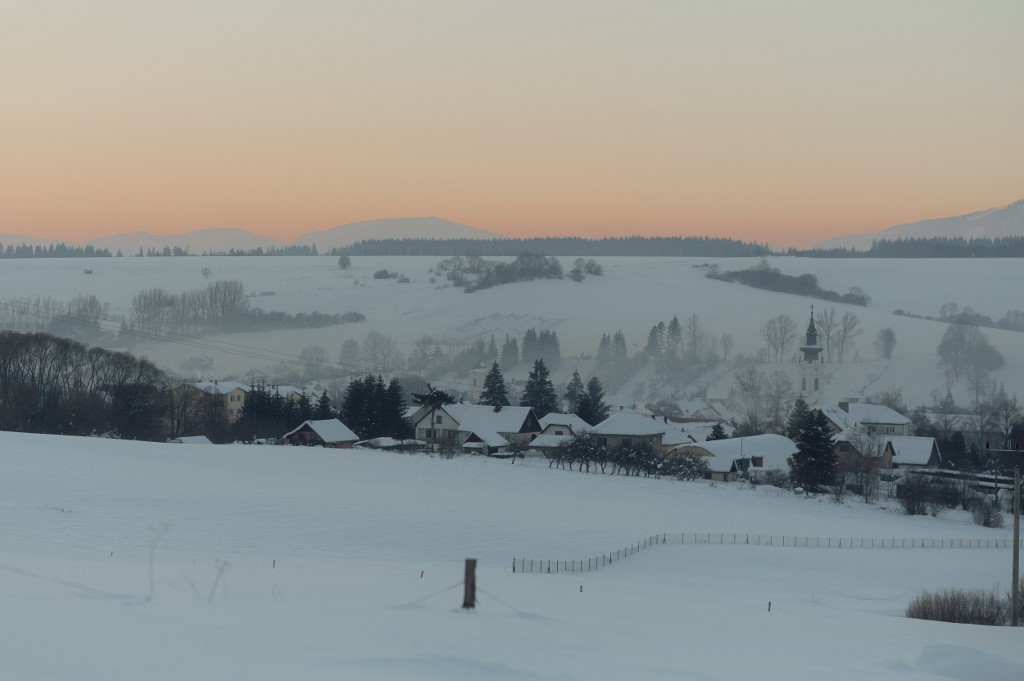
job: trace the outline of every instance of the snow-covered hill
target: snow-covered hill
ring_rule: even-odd
[[[521,336],[529,327],[555,329],[565,358],[595,354],[601,334],[623,329],[631,354],[642,349],[651,325],[696,313],[706,333],[734,336],[733,354],[755,355],[764,344],[759,329],[771,317],[788,313],[803,331],[812,305],[826,305],[821,301],[706,279],[704,265],[714,263],[725,269],[741,269],[756,263],[756,259],[599,258],[605,274],[576,283],[569,279],[532,281],[466,293],[432,271],[439,259],[434,257],[354,257],[350,269],[342,271],[333,257],[126,258],[6,261],[0,271],[0,288],[6,297],[46,296],[64,301],[79,293],[91,293],[110,305],[111,314],[129,314],[132,297],[143,288],[160,287],[176,292],[205,285],[200,269],[210,267],[211,279],[240,280],[260,308],[291,312],[364,313],[365,322],[328,327],[227,335],[211,339],[141,344],[134,350],[175,371],[192,357],[213,357],[213,375],[241,374],[251,368],[265,370],[273,361],[253,358],[252,347],[294,358],[305,345],[320,344],[335,361],[346,338],[361,340],[373,329],[393,337],[407,354],[416,338],[427,334],[453,348],[494,334],[500,345],[506,333]],[[851,260],[770,258],[769,263],[789,275],[816,274],[823,288],[844,292],[857,285],[873,298],[869,308],[837,305],[838,312],[851,311],[861,318],[863,331],[846,363],[827,365],[825,395],[829,400],[877,392],[892,385],[902,386],[909,405],[929,403],[932,389],[945,390],[945,374],[937,365],[936,348],[947,327],[943,323],[894,315],[896,309],[935,316],[943,303],[955,302],[996,318],[1021,306],[1013,293],[1024,289],[1024,271],[1018,260]],[[995,376],[1011,392],[1024,393],[1024,334],[985,328],[984,333],[1007,360]],[[893,328],[898,342],[892,361],[876,359],[872,343],[879,329]],[[585,360],[567,359],[555,377],[559,381],[577,365],[585,376],[592,365]],[[717,385],[726,389],[734,382],[728,364],[715,371]],[[796,377],[795,362],[762,364],[765,371],[784,370]],[[407,276],[412,282],[372,278],[382,268]],[[968,390],[964,379],[952,386],[956,400],[967,403]],[[618,403],[633,403],[634,383],[615,396]],[[212,348],[209,340],[237,345]],[[570,268],[573,258],[561,258],[564,269]],[[452,382],[465,382],[465,377],[449,377]],[[94,272],[83,276],[83,266]]]
[[[435,217],[414,217],[410,218],[381,219],[351,223],[327,230],[308,233],[296,239],[293,243],[300,245],[316,245],[319,251],[327,251],[334,248],[350,245],[359,241],[371,239],[398,239],[415,238],[438,239],[483,239],[500,238],[500,235]]]
[[[939,518],[903,516],[881,507],[798,497],[778,490],[584,474],[548,469],[546,464],[308,448],[176,445],[0,433],[0,600],[0,653],[4,678],[91,681],[190,679],[443,679],[447,681],[566,679],[846,680],[961,679],[1003,681],[1024,675],[1024,653],[1015,630],[923,622],[902,617],[906,603],[923,589],[1006,587],[1011,561],[1006,549],[811,549],[698,545],[657,547],[593,573],[552,575],[511,573],[512,557],[567,559],[613,550],[657,532],[755,532],[804,536],[1004,538],[1010,531],[978,528],[960,511]],[[463,558],[479,559],[477,611],[460,611]]]
[[[1011,236],[1024,236],[1024,199],[1006,206],[959,216],[920,221],[896,226],[877,232],[833,238],[817,244],[815,248],[849,248],[859,250],[867,250],[873,241],[902,239],[939,237],[992,238]]]
[[[73,243],[108,249],[112,254],[120,251],[125,255],[135,255],[141,248],[144,252],[153,249],[161,250],[165,247],[187,249],[189,253],[197,255],[208,252],[225,252],[231,250],[253,250],[257,248],[277,248],[289,245],[316,245],[319,250],[327,251],[363,240],[397,238],[451,239],[455,238],[476,239],[500,238],[500,235],[435,217],[410,217],[353,222],[327,230],[310,232],[288,242],[235,228],[208,228],[170,235],[157,235],[142,231],[106,236]],[[0,245],[45,245],[59,241],[12,234],[0,234]]]

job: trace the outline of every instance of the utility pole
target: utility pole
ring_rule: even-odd
[[[1013,505],[1014,509],[1013,543],[1011,597],[1011,626],[1016,627],[1020,626],[1020,604],[1021,596],[1019,592],[1020,586],[1020,523],[1021,501],[1021,475],[1019,462],[1015,462],[1014,475]],[[988,449],[986,442],[986,448],[989,453],[1003,455],[1022,455],[1018,442],[1014,444],[1014,449],[996,450]]]

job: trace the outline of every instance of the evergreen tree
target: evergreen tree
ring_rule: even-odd
[[[405,415],[406,405],[401,385],[397,378],[392,378],[387,387],[382,394],[382,403],[380,407],[380,432],[383,436],[387,436],[398,439],[406,439],[412,437],[412,427]]]
[[[674,315],[667,328],[666,335],[666,343],[667,347],[672,349],[678,354],[682,354],[681,349],[683,334],[681,324],[677,316]]]
[[[536,329],[530,328],[525,332],[521,348],[521,361],[529,363],[534,361],[539,358],[539,338]]]
[[[574,370],[569,382],[564,393],[564,398],[567,403],[569,413],[578,413],[579,403],[581,398],[585,393],[585,387],[579,374],[578,370]]]
[[[504,378],[499,365],[497,361],[494,361],[491,366],[485,378],[482,392],[480,398],[479,403],[483,405],[496,406],[509,406],[510,402],[507,393]]]
[[[320,396],[317,401],[315,409],[315,419],[320,420],[334,418],[335,414],[329,397],[325,390]]]
[[[603,387],[599,379],[595,376],[587,382],[586,391],[581,397],[578,403],[577,414],[582,419],[591,425],[596,425],[608,417],[609,409],[603,400],[604,396]]]
[[[833,434],[827,418],[821,411],[811,411],[803,399],[799,397],[787,420],[786,435],[798,446],[798,452],[793,455],[791,462],[791,478],[795,484],[811,491],[819,491],[834,482],[838,473],[838,463],[834,448]]]
[[[711,441],[729,439],[729,437],[721,423],[716,423],[712,428],[712,429],[706,440]]]
[[[499,356],[495,337],[493,334],[490,336],[489,343],[487,349],[487,359],[493,362],[497,361]]]
[[[311,401],[304,389],[300,395],[299,400],[295,408],[295,412],[296,420],[306,421],[312,418],[313,414],[313,409]]]
[[[542,359],[537,359],[534,363],[534,367],[529,374],[520,406],[527,406],[532,408],[535,414],[544,415],[554,412],[558,412],[558,400],[552,383],[549,377],[549,370]]]
[[[514,367],[519,364],[520,360],[519,345],[517,339],[507,335],[501,351],[501,364],[506,370]]]
[[[660,354],[661,346],[661,342],[658,325],[653,325],[650,330],[648,335],[646,344],[644,349],[648,356],[652,357],[656,357]]]

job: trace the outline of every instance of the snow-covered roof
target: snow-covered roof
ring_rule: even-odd
[[[845,410],[836,403],[817,403],[814,408],[822,411],[831,421],[844,430],[859,424],[905,425],[910,423],[910,419],[890,408],[882,405],[859,403],[850,403]]]
[[[693,443],[696,439],[689,434],[678,428],[673,428],[669,427],[664,433],[662,439],[662,446],[675,446]]]
[[[897,465],[926,465],[930,462],[933,449],[936,444],[934,438],[928,437],[902,436],[891,436],[887,438],[893,452],[893,463]]]
[[[479,433],[486,431],[492,431],[496,433],[517,433],[521,431],[526,420],[532,411],[529,407],[518,407],[506,406],[498,408],[486,405],[465,405],[465,409],[459,421],[459,431]]]
[[[462,402],[459,402],[448,405],[442,407],[446,413],[454,419],[457,423],[461,423],[465,415],[467,410],[471,406],[475,406]]]
[[[171,442],[182,444],[207,444],[205,445],[213,444],[206,435],[197,435],[195,436],[184,436],[176,438]]]
[[[589,431],[591,427],[588,423],[575,414],[569,413],[549,413],[539,420],[542,430],[545,429],[550,425],[564,425],[569,427],[573,433],[580,433]]]
[[[565,442],[572,440],[572,435],[565,434],[561,435],[549,434],[540,434],[530,443],[530,447],[537,448],[553,448]]]
[[[644,436],[662,434],[670,427],[661,419],[644,416],[635,412],[621,411],[615,413],[594,427],[591,432],[600,435]]]
[[[308,420],[295,429],[284,435],[285,439],[294,434],[308,425],[323,441],[329,443],[336,442],[357,441],[359,438],[344,424],[340,420],[336,419],[314,420]]]
[[[419,405],[413,405],[405,408],[403,412],[404,418],[408,419],[412,419],[415,415],[422,407]]]
[[[508,446],[509,442],[495,431],[485,430],[471,430],[471,437],[474,436],[480,440],[480,442],[464,442],[462,447],[473,448],[482,448],[485,446],[493,448],[498,448]]]
[[[251,389],[250,385],[232,381],[204,381],[190,384],[199,390],[212,395],[225,394],[237,389],[248,393]]]
[[[753,436],[701,442],[680,449],[684,452],[699,449],[712,455],[706,459],[712,471],[725,472],[730,470],[734,461],[743,458],[763,457],[763,469],[788,469],[787,459],[799,450],[790,439],[780,435],[764,434]]]
[[[390,437],[379,437],[360,441],[355,443],[355,447],[378,448],[391,448],[404,446],[409,447],[413,447],[426,446],[427,443],[421,440],[413,439],[397,439]]]

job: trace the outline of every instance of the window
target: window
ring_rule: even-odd
[[[443,416],[439,415],[438,414],[435,418],[435,423],[440,424],[441,424],[443,420]]]
[[[424,434],[425,439],[433,439],[434,435],[434,431],[431,429],[425,429]]]
[[[629,438],[624,438],[622,441],[622,446],[627,447],[631,446],[633,441]]]
[[[563,430],[559,430],[557,428],[554,432],[555,435],[562,435],[564,434]]]
[[[819,390],[819,379],[816,377],[815,376],[814,383],[814,390],[817,391]]]
[[[802,377],[801,380],[801,391],[806,391],[807,386],[806,383],[806,377]]]

